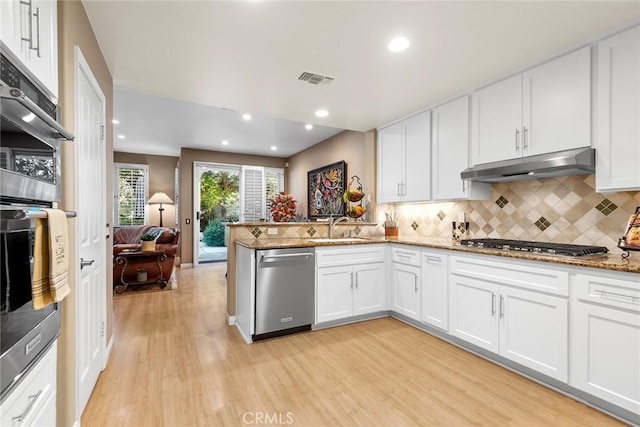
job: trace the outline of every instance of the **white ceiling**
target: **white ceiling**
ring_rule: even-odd
[[[109,68],[117,89],[114,99],[114,114],[121,122],[114,131],[128,136],[126,140],[115,140],[115,150],[177,155],[180,146],[220,149],[220,139],[229,139],[228,151],[264,154],[285,157],[325,138],[338,129],[366,131],[520,69],[625,24],[640,19],[640,1],[505,1],[499,2],[471,1],[283,1],[114,1],[84,0],[85,7]],[[303,138],[310,135],[289,132],[284,122],[269,125],[269,118],[333,127],[317,139]],[[296,80],[303,70],[336,78],[331,84],[316,86]],[[390,53],[386,47],[389,40],[400,34],[412,39],[410,48],[402,53]],[[257,120],[248,127],[235,113],[203,105],[251,113]],[[331,115],[321,120],[313,115],[318,108],[328,109]],[[280,148],[274,153],[267,149],[274,142]],[[300,123],[288,123],[298,130]],[[192,106],[175,100],[202,105]]]

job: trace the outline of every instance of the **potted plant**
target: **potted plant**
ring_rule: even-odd
[[[155,244],[156,236],[152,234],[145,233],[140,236],[141,244],[141,250],[144,251],[155,251]]]
[[[137,269],[137,276],[136,278],[138,282],[145,282],[147,281],[148,273],[146,269],[142,267],[141,267]]]

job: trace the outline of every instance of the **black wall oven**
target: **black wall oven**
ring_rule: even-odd
[[[0,290],[0,401],[4,399],[45,352],[60,333],[60,304],[53,304],[41,309],[34,309],[32,301],[32,278],[33,266],[37,256],[33,250],[36,218],[47,218],[41,208],[53,207],[53,203],[60,200],[60,156],[59,143],[62,138],[72,140],[73,136],[58,123],[59,111],[48,91],[40,85],[0,41]]]

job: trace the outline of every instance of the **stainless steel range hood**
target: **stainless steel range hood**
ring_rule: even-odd
[[[506,182],[564,176],[591,174],[595,172],[595,150],[591,148],[582,148],[515,159],[480,165],[466,169],[461,174],[462,179],[467,179],[473,181],[494,183],[495,182]]]

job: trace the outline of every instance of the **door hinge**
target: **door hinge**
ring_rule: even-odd
[[[105,335],[105,323],[103,320],[101,323],[101,330],[100,335],[102,339]]]
[[[105,127],[106,126],[102,125],[100,127],[100,139],[101,141],[104,140],[105,136]]]

